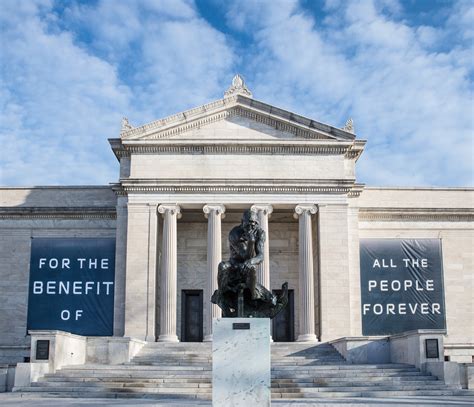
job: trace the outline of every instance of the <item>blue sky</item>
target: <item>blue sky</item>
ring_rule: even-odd
[[[235,73],[241,73],[257,99],[338,127],[352,116],[358,137],[369,140],[357,167],[357,180],[373,186],[473,186],[474,129],[473,80],[474,1],[408,0],[241,0],[102,0],[80,1],[28,0],[3,0],[0,12],[1,34],[0,120],[1,144],[0,185],[50,185],[105,184],[118,181],[118,165],[106,139],[119,136],[121,118],[126,115],[133,125],[138,125],[221,98]]]

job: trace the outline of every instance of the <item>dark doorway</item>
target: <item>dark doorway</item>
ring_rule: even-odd
[[[272,337],[275,342],[294,342],[294,290],[289,290],[288,295],[288,304],[272,321]],[[273,294],[279,295],[281,294],[281,290],[273,290]]]
[[[181,342],[202,342],[203,338],[203,290],[182,290],[181,313]]]

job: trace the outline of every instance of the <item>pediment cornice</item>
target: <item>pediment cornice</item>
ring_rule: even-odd
[[[194,129],[235,116],[240,116],[266,125],[304,140],[320,140],[351,141],[355,139],[355,135],[345,130],[336,128],[276,107],[239,94],[237,94],[214,102],[149,123],[139,127],[126,129],[121,134],[122,141],[143,140],[155,140],[171,138]]]

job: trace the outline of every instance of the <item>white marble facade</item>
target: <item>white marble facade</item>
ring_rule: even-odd
[[[215,284],[216,263],[228,257],[227,236],[231,227],[237,224],[244,209],[255,210],[268,234],[264,263],[259,270],[259,280],[271,289],[278,289],[286,280],[294,293],[294,340],[323,341],[361,334],[359,238],[442,238],[447,327],[446,352],[464,362],[474,354],[473,297],[474,190],[466,188],[371,188],[357,183],[355,168],[366,142],[353,135],[353,127],[336,128],[255,100],[244,84],[237,79],[222,99],[136,128],[125,122],[119,137],[109,140],[120,165],[119,181],[110,187],[69,187],[1,188],[0,196],[0,292],[6,313],[0,314],[0,360],[9,361],[8,355],[27,355],[28,340],[25,336],[31,237],[117,237],[114,334],[152,341],[181,341],[182,290],[203,290],[203,340],[212,340],[211,318],[220,316],[219,310],[208,301]]]
[[[322,285],[320,275],[338,273],[342,279],[349,279],[347,214],[350,200],[361,192],[361,186],[355,182],[354,167],[365,143],[349,131],[325,125],[255,100],[238,77],[222,99],[204,106],[135,128],[128,123],[122,130],[120,139],[110,139],[113,150],[121,164],[121,179],[113,188],[119,196],[128,197],[128,227],[124,232],[118,224],[117,235],[127,233],[127,255],[125,261],[125,301],[123,329],[116,327],[116,332],[148,340],[176,341],[181,339],[181,294],[183,290],[202,289],[204,294],[203,336],[205,340],[212,340],[211,319],[220,316],[220,310],[208,301],[216,285],[217,264],[227,255],[227,235],[230,228],[240,222],[240,215],[246,208],[255,211],[268,235],[265,247],[265,259],[259,269],[258,280],[270,289],[279,289],[286,280],[295,297],[295,340],[317,342],[322,337],[326,339],[345,334],[352,315],[345,315],[338,324],[327,326],[325,336],[321,331],[324,319],[319,316],[322,299],[329,310],[338,308],[348,297],[348,292],[335,293],[331,284]],[[346,257],[328,251],[322,260],[319,251],[320,243],[329,244],[334,240],[346,253]],[[321,235],[326,229],[319,224],[331,227],[330,237]],[[155,310],[144,315],[137,316],[139,309]]]

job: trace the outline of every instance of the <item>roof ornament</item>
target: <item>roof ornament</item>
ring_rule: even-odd
[[[343,128],[342,129],[347,132],[354,134],[354,126],[353,119],[351,118],[349,118],[346,122]]]
[[[130,124],[127,117],[123,117],[121,123],[121,133],[123,133],[127,131],[132,129],[133,128]]]
[[[233,96],[238,94],[249,97],[252,97],[252,93],[250,91],[247,87],[242,76],[239,74],[237,74],[233,77],[232,84],[227,90],[224,94],[225,98]]]

